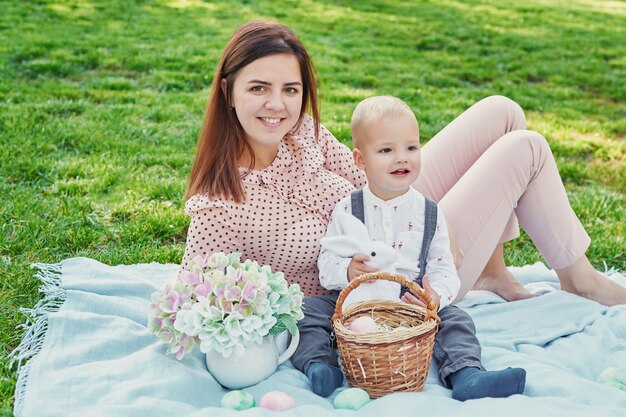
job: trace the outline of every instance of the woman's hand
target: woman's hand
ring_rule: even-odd
[[[430,296],[435,307],[435,311],[439,311],[440,299],[440,295],[430,286],[429,281],[428,275],[424,275],[422,280],[423,288]],[[423,301],[416,296],[412,292],[407,292],[402,296],[401,300],[409,304],[417,305],[426,308],[426,306]]]
[[[365,273],[370,273],[379,271],[378,269],[372,268],[364,263],[370,259],[366,254],[357,254],[353,256],[351,261],[348,266],[348,281],[350,282],[359,276]]]

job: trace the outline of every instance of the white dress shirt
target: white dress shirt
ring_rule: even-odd
[[[399,258],[395,265],[395,272],[415,281],[419,272],[418,260],[421,250],[424,228],[425,197],[412,187],[404,194],[391,200],[385,201],[377,198],[366,185],[363,190],[365,222],[372,241],[382,242],[394,248]],[[440,295],[440,309],[450,304],[460,290],[460,283],[452,256],[445,218],[438,206],[436,229],[428,252],[426,271],[431,287]],[[318,263],[321,285],[327,289],[336,290],[343,289],[348,283],[347,269],[352,257],[341,257],[326,248],[322,242]],[[338,223],[336,213],[341,212],[351,213],[351,199],[349,195],[336,204],[326,233],[326,237],[339,235],[342,229]],[[378,294],[389,292],[388,282],[378,281],[372,284],[363,284],[349,294],[351,295],[365,285],[369,286],[367,293],[373,299]],[[398,297],[400,290],[398,284],[393,283],[396,287]],[[380,283],[380,289],[376,290],[376,283]],[[363,300],[365,295],[361,294],[358,299]],[[349,305],[347,298],[345,306]]]

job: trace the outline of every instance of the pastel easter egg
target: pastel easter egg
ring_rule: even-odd
[[[350,330],[357,333],[364,333],[375,332],[379,329],[376,323],[371,317],[367,316],[363,316],[357,318],[350,324],[349,329]]]
[[[601,385],[606,386],[617,389],[622,391],[626,391],[626,385],[613,381],[609,381],[611,382],[606,382]]]
[[[349,388],[340,392],[336,397],[334,401],[334,407],[337,409],[342,409],[357,410],[370,401],[368,393],[364,390],[360,388]]]
[[[290,409],[295,407],[296,403],[294,399],[286,393],[279,391],[270,391],[263,395],[260,400],[260,407],[275,411],[282,411]]]
[[[613,382],[618,383],[623,385],[626,384],[626,372],[622,369],[614,367],[610,367],[603,370],[597,378],[597,382],[601,384],[605,384]]]
[[[255,406],[255,401],[254,397],[250,394],[244,391],[238,390],[233,390],[223,396],[221,400],[221,406],[224,408],[234,409],[239,411],[244,410],[251,408]]]

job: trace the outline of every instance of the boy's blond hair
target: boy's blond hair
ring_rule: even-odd
[[[374,96],[361,101],[356,107],[352,115],[351,124],[352,138],[354,147],[358,146],[357,144],[359,133],[369,125],[382,119],[397,117],[401,115],[409,114],[414,117],[414,114],[410,107],[402,100],[396,97],[390,96]]]

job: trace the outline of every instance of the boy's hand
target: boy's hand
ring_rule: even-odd
[[[430,295],[434,305],[435,305],[435,311],[438,311],[440,303],[440,295],[430,286],[429,281],[428,275],[425,274],[422,279],[423,289]],[[405,293],[401,299],[403,301],[407,303],[420,306],[426,308],[426,306],[422,300],[409,291],[410,292]]]
[[[370,259],[368,255],[362,254],[357,254],[352,257],[351,263],[349,263],[347,272],[348,274],[348,281],[350,282],[359,276],[365,273],[377,272],[379,270],[369,266],[364,263]]]

